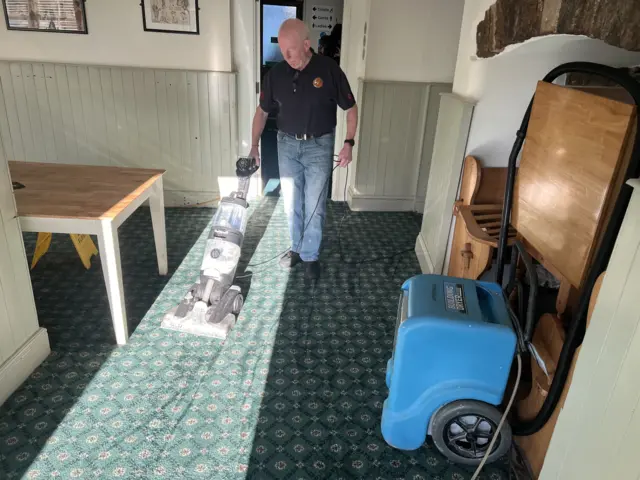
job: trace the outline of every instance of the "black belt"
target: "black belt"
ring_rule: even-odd
[[[300,141],[305,140],[309,140],[314,138],[318,138],[332,133],[332,131],[331,131],[320,134],[295,134],[284,132],[283,133]]]

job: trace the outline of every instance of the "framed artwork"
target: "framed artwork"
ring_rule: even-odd
[[[199,34],[199,13],[198,0],[141,0],[144,31],[172,33],[195,34]]]
[[[2,0],[5,17],[8,30],[34,31],[56,33],[88,34],[85,7],[85,0]]]

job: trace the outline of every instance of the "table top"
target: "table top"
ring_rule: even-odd
[[[38,217],[82,219],[96,220],[114,218],[134,200],[150,188],[157,179],[164,174],[166,170],[66,164],[10,161],[9,166],[12,181],[25,186],[14,190],[18,215],[22,217]]]

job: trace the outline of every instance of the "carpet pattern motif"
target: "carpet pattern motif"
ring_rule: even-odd
[[[268,260],[288,248],[286,221],[278,198],[266,198],[252,209],[237,282],[245,294],[245,307],[229,338],[223,342],[159,328],[163,312],[177,304],[195,279],[213,210],[196,208],[166,209],[170,276],[158,276],[148,210],[140,209],[119,230],[131,343],[116,348],[99,258],[94,258],[91,270],[84,270],[68,236],[56,235],[50,250],[31,273],[41,325],[48,329],[53,352],[0,410],[0,478],[105,478],[406,479],[461,480],[470,478],[472,471],[449,463],[428,443],[416,452],[401,452],[386,445],[379,430],[382,405],[386,395],[385,370],[391,351],[399,285],[420,270],[413,249],[420,219],[410,213],[351,213],[344,217],[344,205],[330,203],[327,212],[322,277],[316,286],[306,285],[300,265],[287,273]],[[487,466],[480,478],[498,480],[509,478],[504,462]],[[29,259],[34,247],[35,234],[24,235]],[[388,256],[379,262],[365,260]]]

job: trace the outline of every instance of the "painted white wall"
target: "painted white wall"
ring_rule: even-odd
[[[483,18],[486,10],[496,0],[467,0],[465,4],[453,89],[454,93],[475,100],[476,104],[466,153],[478,156],[485,166],[506,166],[516,133],[528,104],[535,90],[536,82],[541,79],[552,69],[562,63],[577,61],[591,61],[619,67],[640,64],[640,53],[634,53],[610,46],[601,41],[578,36],[558,35],[530,40],[490,59],[479,59],[475,56],[476,48],[476,26]]]
[[[48,337],[45,329],[39,327],[38,318],[19,221],[12,189],[8,165],[1,139],[0,142],[0,333],[0,405],[22,384],[31,373],[46,357],[50,352]],[[3,87],[0,83],[0,96]]]
[[[371,7],[369,37],[369,56],[366,67],[366,78],[370,79],[427,82],[453,82],[464,2],[464,0],[371,0]]]
[[[556,425],[540,476],[540,480],[593,480],[607,478],[638,478],[640,471],[635,438],[636,427],[640,426],[640,412],[638,406],[637,372],[640,367],[640,317],[637,307],[637,295],[640,278],[640,180],[634,179],[629,181],[634,190],[609,263],[577,360],[570,388]]]
[[[321,0],[315,1],[309,0],[305,0],[305,3],[303,17],[305,22],[310,30],[311,47],[316,51],[318,50],[318,43],[322,33],[328,35],[331,33],[331,29],[327,28],[316,28],[319,26],[326,26],[331,25],[332,28],[335,24],[343,21],[344,0]],[[313,10],[314,6],[319,6],[332,7],[334,11],[329,14],[333,17],[332,21],[328,24],[324,21],[314,20],[313,17],[315,13]],[[316,27],[313,26],[315,22]]]
[[[238,127],[239,155],[247,155],[251,147],[251,123],[257,104],[256,82],[258,81],[257,70],[258,61],[256,52],[260,34],[256,33],[257,19],[256,21],[257,9],[255,0],[231,0],[231,30],[232,70],[237,73]]]
[[[341,59],[341,66],[347,76],[355,98],[360,105],[361,101],[360,89],[361,85],[359,79],[364,77],[367,58],[367,49],[368,43],[367,38],[371,0],[348,0],[345,6],[344,12]],[[357,143],[353,151],[353,161],[347,170],[341,168],[334,170],[332,195],[332,199],[336,201],[346,201],[345,190],[345,182],[351,186],[355,180],[355,174],[358,155],[359,144]],[[346,138],[346,114],[338,109],[338,121],[336,131],[336,138]],[[341,142],[336,142],[335,153],[337,154],[342,147]],[[359,108],[359,115],[363,112]]]
[[[123,0],[96,0],[85,2],[89,35],[83,35],[37,32],[7,31],[4,17],[0,23],[0,59],[103,65],[132,66],[222,71],[231,71],[231,41],[230,0],[209,0],[200,2],[200,35],[193,35],[147,32],[143,30],[142,13],[139,1]]]

